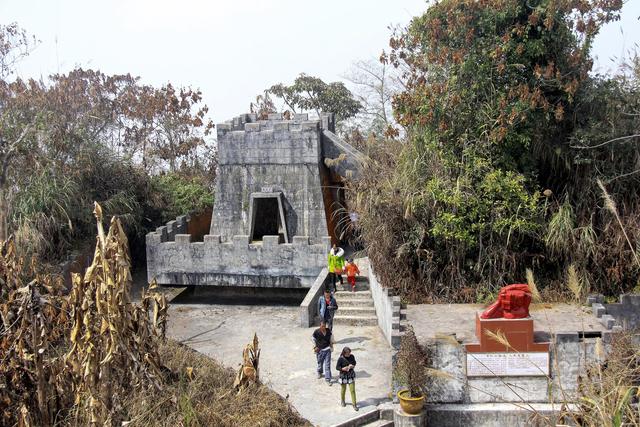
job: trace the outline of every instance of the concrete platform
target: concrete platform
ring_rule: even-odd
[[[405,311],[407,322],[412,325],[419,341],[423,341],[433,338],[438,334],[443,334],[447,335],[455,333],[457,338],[464,343],[475,341],[475,318],[476,312],[484,310],[485,306],[478,304],[422,304],[418,305],[408,305]],[[596,334],[606,330],[597,317],[593,315],[590,307],[567,304],[531,304],[530,313],[534,320],[534,331],[542,335],[558,332],[579,332],[587,334]]]
[[[390,400],[391,387],[391,366],[392,352],[378,326],[363,327],[335,325],[336,342],[332,356],[332,370],[335,382],[336,374],[335,365],[342,347],[349,346],[357,359],[356,375],[356,391],[361,410],[356,412],[349,406],[342,408],[340,404],[340,384],[327,385],[323,379],[317,379],[315,356],[312,350],[311,334],[315,328],[300,328],[298,320],[298,306],[288,306],[193,304],[182,304],[174,302],[170,307],[168,335],[234,369],[238,368],[242,359],[242,351],[257,332],[261,350],[260,377],[263,382],[281,395],[287,398],[301,415],[316,426],[328,426],[341,423],[375,408],[378,403]]]
[[[562,405],[555,404],[530,403],[532,404],[489,403],[485,404],[462,404],[426,405],[427,426],[464,427],[472,426],[476,427],[529,426],[573,425],[573,420],[567,411],[575,409],[573,405],[563,410]]]

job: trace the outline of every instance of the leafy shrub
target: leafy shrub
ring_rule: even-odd
[[[370,140],[369,158],[360,181],[351,183],[348,202],[360,213],[358,224],[368,254],[383,282],[397,288],[408,301],[477,301],[506,284],[522,281],[527,267],[536,271],[544,298],[565,298],[570,294],[561,284],[570,264],[579,278],[594,291],[614,295],[634,287],[640,277],[640,264],[633,244],[640,238],[640,175],[636,164],[640,155],[638,116],[640,112],[640,60],[635,57],[626,70],[612,78],[589,75],[593,61],[589,56],[591,41],[602,25],[618,18],[621,2],[614,0],[595,3],[536,1],[479,2],[472,0],[446,0],[434,4],[391,38],[391,52],[381,57],[403,71],[404,90],[394,98],[394,114],[407,131],[405,140]],[[602,192],[609,192],[618,205],[615,214],[608,208]]]
[[[212,190],[202,178],[197,176],[191,177],[182,176],[176,173],[168,173],[152,177],[152,186],[156,199],[155,203],[162,207],[162,221],[174,220],[176,216],[191,213],[200,213],[207,209],[212,208],[214,199]]]

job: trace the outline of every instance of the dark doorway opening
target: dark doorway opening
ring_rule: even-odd
[[[288,243],[289,241],[286,229],[286,225],[284,217],[283,206],[279,193],[266,195],[262,194],[252,194],[251,217],[251,233],[250,237],[251,241],[262,241],[264,236],[279,236],[279,243]]]

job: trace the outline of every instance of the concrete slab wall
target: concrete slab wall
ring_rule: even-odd
[[[563,408],[561,404],[543,404],[537,403],[522,405],[507,403],[489,403],[485,404],[460,404],[426,405],[427,426],[468,427],[466,426],[484,427],[523,426],[550,425],[565,425],[565,421],[561,417],[564,411],[577,409],[575,405],[571,405],[567,408]]]
[[[437,374],[431,376],[426,388],[428,402],[440,404],[447,403],[490,403],[511,402],[515,403],[532,402],[544,403],[574,401],[577,397],[577,389],[580,375],[584,374],[588,365],[599,360],[595,347],[597,340],[602,339],[602,345],[606,352],[608,337],[600,338],[581,338],[577,332],[560,332],[553,334],[551,340],[550,365],[550,375],[534,377],[466,377],[466,352],[463,345],[456,339],[455,335],[440,336],[427,341],[426,348],[431,357],[432,366]]]
[[[399,296],[391,295],[389,289],[382,286],[374,272],[373,268],[366,258],[366,262],[368,266],[367,271],[371,293],[373,299],[379,326],[388,342],[391,347],[398,348],[400,344],[401,335],[400,330],[400,323],[401,301]]]
[[[223,241],[229,240],[235,235],[249,234],[250,224],[250,193],[282,192],[284,198],[284,209],[289,236],[307,236],[316,244],[322,238],[329,235],[320,176],[322,150],[320,120],[307,120],[304,115],[289,121],[281,120],[282,116],[274,116],[267,121],[257,121],[252,115],[245,115],[217,126],[218,138],[219,170],[216,186],[216,194],[210,234],[220,235]]]
[[[315,325],[315,318],[319,315],[318,310],[318,298],[322,295],[326,285],[329,281],[327,268],[323,268],[311,287],[300,306],[299,311],[300,327],[307,328]]]
[[[310,287],[320,272],[326,265],[326,255],[330,247],[330,238],[326,237],[317,244],[310,244],[310,239],[305,236],[295,236],[292,243],[280,245],[278,236],[265,236],[261,243],[249,244],[249,238],[245,235],[234,236],[230,242],[223,242],[220,235],[204,235],[204,242],[191,242],[189,234],[173,234],[173,242],[169,239],[170,233],[163,229],[147,235],[147,271],[149,280],[155,279],[161,284],[186,285],[221,285],[300,288]]]

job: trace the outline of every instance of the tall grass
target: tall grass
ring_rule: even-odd
[[[528,283],[529,287],[532,297],[533,302],[538,303],[542,301],[542,299],[534,278],[533,271],[527,267],[526,271],[527,285]]]
[[[605,204],[606,209],[615,217],[626,240],[632,253],[635,260],[637,266],[640,267],[640,260],[636,251],[636,247],[632,243],[623,224],[618,211],[617,206],[614,200],[611,196],[607,191],[606,188],[600,179],[598,179],[597,183],[600,188]]]
[[[610,353],[589,367],[580,384],[579,395],[580,410],[577,419],[583,426],[607,427],[640,426],[640,409],[637,404],[640,397],[640,346],[632,334],[628,333],[615,334]],[[600,348],[599,353],[605,353]]]
[[[552,216],[547,228],[547,232],[545,238],[545,244],[554,254],[567,254],[572,250],[574,242],[575,216],[573,208],[566,197],[565,200],[559,207],[556,213]]]
[[[574,264],[570,264],[567,269],[566,278],[566,283],[568,288],[571,292],[575,301],[578,302],[582,301],[584,295],[586,294],[585,289],[585,283],[580,277],[576,268]]]

